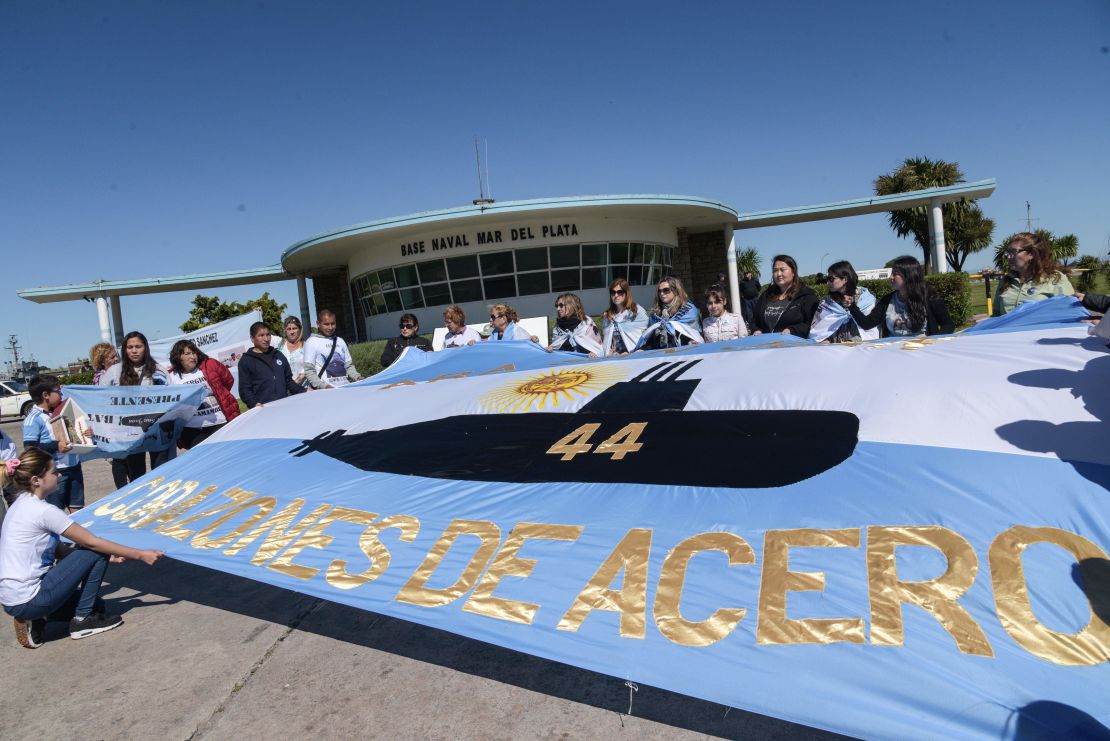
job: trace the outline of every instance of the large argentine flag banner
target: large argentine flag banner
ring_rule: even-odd
[[[1110,721],[1110,561],[1110,353],[1103,338],[1089,337],[1076,302],[1063,298],[1040,309],[1057,313],[1047,324],[1028,309],[1032,330],[1014,326],[947,337],[826,346],[777,335],[605,360],[546,353],[528,343],[490,343],[465,349],[407,356],[383,374],[345,389],[305,394],[246,413],[204,444],[91,508],[95,533],[137,546],[163,549],[176,558],[620,677],[819,727],[866,737],[995,737],[1089,733]]]

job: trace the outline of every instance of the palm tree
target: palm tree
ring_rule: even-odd
[[[1100,261],[1096,256],[1084,255],[1077,260],[1074,267],[1078,269],[1083,269],[1085,272],[1073,274],[1071,281],[1076,291],[1083,293],[1090,292],[1096,285],[1097,273],[1091,272],[1101,267]]]
[[[761,257],[755,247],[748,247],[739,251],[737,255],[737,268],[739,276],[741,280],[746,272],[751,272],[757,280],[760,274]]]
[[[985,217],[981,209],[972,201],[946,203],[942,207],[947,262],[956,270],[962,270],[968,256],[989,246],[994,227],[994,221]],[[950,186],[965,180],[957,163],[921,158],[908,158],[892,173],[880,176],[873,182],[876,195],[889,195],[927,188]],[[928,207],[922,206],[889,212],[889,224],[899,237],[911,236],[922,250],[923,264],[929,264],[931,250]]]

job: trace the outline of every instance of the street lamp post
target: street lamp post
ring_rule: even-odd
[[[822,255],[817,273],[823,272],[826,258],[831,253],[827,252]]]

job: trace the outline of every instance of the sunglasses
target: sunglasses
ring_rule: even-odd
[[[616,289],[618,290],[611,290],[610,293],[612,295],[625,295],[625,291],[620,289]]]
[[[566,305],[563,303],[557,303],[553,306],[558,309],[565,308]]]
[[[504,314],[490,314],[490,317],[489,317],[491,321],[503,318],[507,315]]]
[[[416,327],[417,326],[411,323],[403,323],[399,325],[400,329],[412,329]]]
[[[1006,253],[1009,257],[1015,257],[1021,253],[1029,253],[1030,251],[1026,249],[1021,249],[1019,250],[1007,250]]]
[[[668,287],[664,287],[666,288],[661,288],[657,290],[660,295],[665,294],[673,294],[674,290]]]

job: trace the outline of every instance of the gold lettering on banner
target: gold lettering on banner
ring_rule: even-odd
[[[863,618],[789,619],[786,614],[786,593],[793,591],[823,591],[825,586],[825,572],[793,572],[789,570],[789,547],[844,548],[859,548],[860,534],[859,529],[842,529],[828,530],[804,528],[785,530],[769,530],[765,533],[763,563],[757,622],[757,643],[765,645],[798,644],[827,644],[839,642],[865,643],[864,624]]]
[[[152,501],[167,494],[173,495],[182,487],[183,481],[179,479],[165,482],[159,486],[145,493],[125,506],[116,510],[111,516],[112,521],[125,522],[131,519],[141,516]]]
[[[570,461],[577,455],[587,453],[591,450],[593,444],[589,442],[591,436],[601,427],[600,423],[589,423],[581,426],[559,440],[547,450],[545,454],[552,454],[561,455],[560,461]]]
[[[382,391],[402,386],[415,386],[416,382],[406,379],[383,386],[381,389]]]
[[[154,531],[159,532],[160,528],[198,505],[219,488],[217,485],[210,485],[201,491],[191,496],[176,499],[167,507],[152,513],[128,526],[132,528],[140,528],[157,523],[158,527]]]
[[[588,615],[595,610],[615,611],[620,613],[620,637],[644,639],[646,618],[646,592],[652,533],[652,529],[632,528],[622,539],[580,592],[557,626],[558,630],[577,631]],[[622,570],[624,573],[622,587],[618,590],[610,587]]]
[[[509,576],[525,578],[531,574],[537,562],[535,559],[520,558],[516,555],[527,540],[545,540],[576,541],[583,530],[583,526],[561,525],[522,522],[515,526],[494,558],[490,566],[462,608],[466,611],[512,622],[531,624],[540,605],[495,596],[494,592],[504,577]]]
[[[281,550],[298,537],[324,514],[332,505],[325,503],[320,504],[293,526],[293,521],[305,503],[304,499],[297,498],[278,512],[258,524],[249,532],[222,552],[226,555],[233,556],[255,541],[263,533],[267,534],[251,560],[252,564],[261,566],[276,556]]]
[[[182,482],[176,481],[164,484],[153,491],[151,497],[137,509],[129,507],[127,513],[121,518],[123,522],[149,520],[152,516],[188,498],[200,486],[198,481],[190,481]],[[129,527],[135,527],[134,522]]]
[[[978,570],[978,560],[974,549],[962,536],[947,528],[936,526],[902,527],[874,527],[868,527],[866,553],[871,614],[870,638],[872,645],[899,646],[904,645],[903,603],[915,605],[932,615],[954,639],[961,653],[993,657],[994,653],[983,630],[958,602],[974,583]],[[948,567],[941,576],[926,581],[903,581],[898,578],[896,552],[897,546],[920,546],[932,548],[944,554]]]
[[[1003,627],[1020,646],[1030,653],[1055,664],[1066,666],[1087,666],[1099,664],[1110,659],[1110,628],[1092,609],[1089,623],[1077,633],[1069,634],[1055,631],[1043,625],[1033,612],[1022,562],[1022,552],[1033,543],[1050,543],[1070,552],[1079,562],[1088,559],[1107,559],[1107,554],[1089,540],[1071,532],[1051,527],[1029,527],[1017,525],[995,537],[989,549],[989,561],[997,614]],[[1087,585],[1088,590],[1097,589],[1096,585]]]
[[[148,488],[152,490],[156,488],[164,481],[164,477],[156,477],[147,482],[120,493],[116,496],[100,503],[93,513],[96,516],[102,516],[112,514],[126,506],[119,503],[120,501],[134,493]]]
[[[215,549],[224,547],[246,532],[269,514],[276,505],[277,501],[272,497],[265,496],[253,498],[237,506],[207,526],[198,531],[189,544],[195,548]],[[218,538],[210,538],[211,534],[224,524],[242,512],[251,508],[257,508],[257,512],[228,533]],[[252,492],[244,492],[248,495],[255,496]]]
[[[643,444],[638,442],[639,438],[646,427],[647,422],[634,422],[627,425],[598,445],[593,452],[597,454],[611,454],[611,460],[622,460],[627,454],[637,452],[641,449]]]
[[[369,525],[379,515],[359,510],[337,506],[325,515],[298,538],[284,551],[277,557],[267,564],[267,568],[305,581],[319,573],[320,569],[293,563],[293,559],[307,548],[324,549],[334,541],[334,537],[324,533],[328,526],[337,521],[351,522],[357,524]]]
[[[746,608],[719,608],[703,621],[690,621],[681,614],[681,600],[689,562],[696,554],[708,551],[720,551],[727,554],[729,566],[748,565],[755,563],[754,552],[747,542],[738,535],[726,532],[706,532],[687,538],[670,551],[664,560],[656,592],[653,611],[655,623],[660,632],[672,642],[686,646],[708,646],[724,638],[732,632],[746,614]]]
[[[447,373],[434,377],[428,380],[428,383],[431,383],[444,380],[464,378],[472,374],[472,371],[460,371],[462,372]]]
[[[435,607],[445,605],[456,600],[472,588],[500,543],[500,528],[494,523],[489,521],[457,519],[451,522],[436,542],[428,555],[395,597],[395,600],[424,607]],[[470,535],[478,537],[480,545],[454,584],[442,589],[429,588],[425,586],[434,572],[442,562],[446,554],[461,535]]]
[[[489,370],[480,372],[478,375],[482,375],[495,373],[500,372],[508,372],[515,371],[516,367],[514,363],[507,363],[509,364],[502,365]]]
[[[231,508],[245,503],[256,494],[237,487],[232,487],[221,494],[231,501],[201,512],[171,525],[164,525],[155,530],[161,534],[179,540],[184,540],[195,535],[193,530],[184,528],[184,525],[192,523],[223,512]]]
[[[420,525],[417,518],[406,515],[394,515],[380,520],[368,526],[359,539],[360,548],[372,564],[366,571],[354,575],[346,570],[347,562],[337,559],[329,564],[325,576],[329,584],[340,589],[351,589],[374,580],[386,571],[391,560],[391,553],[379,539],[379,533],[388,529],[400,529],[399,539],[406,542],[412,542],[418,534]]]

